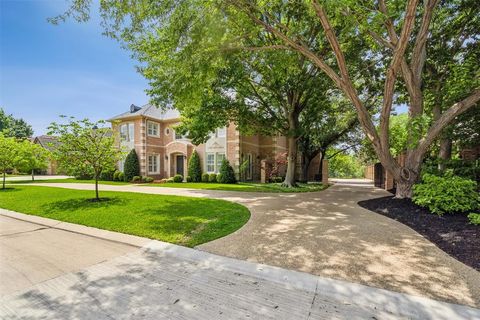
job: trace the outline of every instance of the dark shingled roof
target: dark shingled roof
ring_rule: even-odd
[[[56,149],[60,143],[58,140],[58,137],[46,135],[41,135],[43,136],[39,136],[35,137],[33,142],[39,144],[46,149],[50,151],[52,151]]]
[[[180,118],[180,113],[175,109],[171,108],[164,110],[153,105],[147,104],[141,107],[136,106],[132,104],[129,111],[125,112],[114,117],[107,121],[112,121],[119,120],[136,116],[143,116],[159,120],[171,120]]]

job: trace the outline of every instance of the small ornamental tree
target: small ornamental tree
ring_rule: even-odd
[[[62,168],[69,172],[76,172],[90,170],[93,174],[95,181],[95,200],[99,202],[98,183],[100,175],[103,171],[113,170],[116,162],[121,158],[121,150],[115,146],[115,141],[111,128],[99,127],[105,123],[104,121],[92,122],[87,119],[77,120],[71,116],[67,124],[52,123],[49,127],[50,131],[49,134],[58,135],[59,144],[53,153]]]
[[[232,184],[236,183],[236,179],[235,175],[234,170],[231,165],[230,165],[228,160],[224,159],[221,166],[220,171],[220,173],[217,178],[219,183]]]
[[[18,144],[17,164],[17,169],[24,172],[31,172],[32,181],[34,181],[34,171],[37,169],[44,169],[48,167],[48,162],[49,153],[46,149],[39,145],[33,143],[28,140],[25,140]]]
[[[140,166],[138,157],[136,152],[135,149],[132,149],[125,159],[124,170],[124,180],[128,182],[132,181],[133,177],[136,176],[140,176]]]
[[[0,171],[3,175],[2,189],[5,189],[5,179],[7,170],[13,169],[15,166],[16,158],[18,150],[18,144],[14,138],[6,137],[0,131]]]
[[[191,156],[189,160],[188,167],[188,174],[191,178],[192,182],[201,182],[202,180],[202,170],[199,156],[196,150],[195,150]]]

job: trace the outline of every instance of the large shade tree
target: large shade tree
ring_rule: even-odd
[[[39,144],[35,144],[28,140],[24,140],[18,144],[18,149],[16,165],[17,169],[23,172],[27,172],[31,174],[32,181],[34,181],[35,170],[38,170],[47,168],[50,155],[49,151],[40,145]]]
[[[24,139],[33,136],[33,130],[31,126],[26,121],[21,118],[15,118],[13,115],[7,114],[3,108],[0,108],[0,132],[3,132],[5,136],[18,138],[19,139]]]
[[[15,138],[11,137],[5,137],[1,131],[0,134],[0,172],[3,176],[2,185],[2,189],[5,189],[6,174],[8,170],[12,170],[16,165],[16,161],[19,148],[18,143]]]
[[[479,29],[477,24],[461,30],[460,38],[464,40],[461,46],[457,46],[455,39],[458,26],[458,17],[478,12],[475,0],[461,0],[449,1],[429,0],[355,1],[347,0],[325,1],[310,0],[296,1],[207,0],[163,1],[144,0],[125,7],[123,0],[103,2],[101,8],[108,33],[135,44],[136,40],[155,36],[172,30],[180,33],[193,30],[192,37],[181,37],[176,44],[180,50],[196,37],[202,37],[201,46],[208,47],[211,43],[225,40],[216,27],[227,21],[243,25],[248,20],[259,26],[271,41],[261,46],[270,50],[286,50],[298,52],[311,61],[351,102],[357,113],[359,122],[383,166],[391,172],[397,183],[396,197],[411,197],[413,184],[418,180],[423,159],[431,146],[441,133],[456,117],[477,104],[480,99],[478,69],[473,73],[465,73],[463,77],[452,77],[448,85],[459,89],[437,117],[433,117],[427,106],[427,96],[433,75],[426,71],[427,62],[432,58],[438,70],[452,66],[472,63],[463,57],[465,50],[478,45]],[[389,138],[390,116],[394,103],[407,101],[410,128],[404,166],[399,164],[390,151]],[[70,10],[56,20],[71,16],[79,20],[87,20],[90,0],[76,0]],[[381,109],[379,113],[379,130],[376,129],[376,119],[369,111],[366,90],[371,87],[376,95],[381,98]],[[352,57],[361,58],[366,65],[382,72],[380,78],[352,67]],[[207,38],[203,32],[197,33],[195,19],[213,27]],[[167,24],[170,19],[185,21],[195,11],[204,14],[191,16],[190,23]],[[236,39],[225,39],[229,42],[259,35],[248,30]],[[435,35],[445,34],[455,41],[435,41]],[[218,63],[219,52],[212,50],[212,64]],[[446,83],[440,81],[435,83],[442,90],[446,89]],[[446,51],[444,59],[437,58],[436,53]],[[361,46],[351,44],[355,38]],[[190,80],[197,81],[203,80],[197,77]],[[438,16],[440,21],[433,23]]]

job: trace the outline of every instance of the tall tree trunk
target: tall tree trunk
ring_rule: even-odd
[[[32,181],[34,181],[34,169],[32,169],[31,173]]]
[[[395,198],[401,199],[406,198],[411,198],[413,194],[413,188],[414,184],[418,182],[420,175],[421,160],[417,158],[407,158],[403,167],[399,167],[392,173],[395,180],[396,185],[396,189]]]
[[[439,158],[438,169],[443,172],[446,168],[446,162],[451,159],[452,149],[452,140],[448,138],[442,138],[440,142]]]
[[[3,185],[2,189],[5,189],[5,183],[6,177],[6,173],[4,170],[3,175]]]
[[[295,179],[295,171],[297,156],[297,138],[293,136],[289,136],[288,139],[288,157],[286,173],[284,183],[283,181],[282,186],[287,187],[296,187],[297,185]]]
[[[318,174],[319,176],[319,181],[323,181],[323,161],[325,157],[326,150],[322,150],[320,153],[320,157],[319,170]]]

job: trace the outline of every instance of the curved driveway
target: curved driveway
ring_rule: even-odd
[[[198,249],[222,255],[306,272],[322,276],[349,281],[400,292],[425,296],[439,300],[480,307],[480,273],[451,257],[410,228],[396,221],[357,206],[358,201],[387,195],[385,191],[363,186],[352,186],[339,184],[320,192],[287,194],[283,193],[256,193],[215,191],[128,185],[124,186],[100,185],[101,190],[133,192],[216,198],[238,202],[248,207],[253,215],[247,224],[237,231],[225,237],[199,246]],[[93,185],[81,184],[38,183],[40,185],[79,189],[92,189]]]

